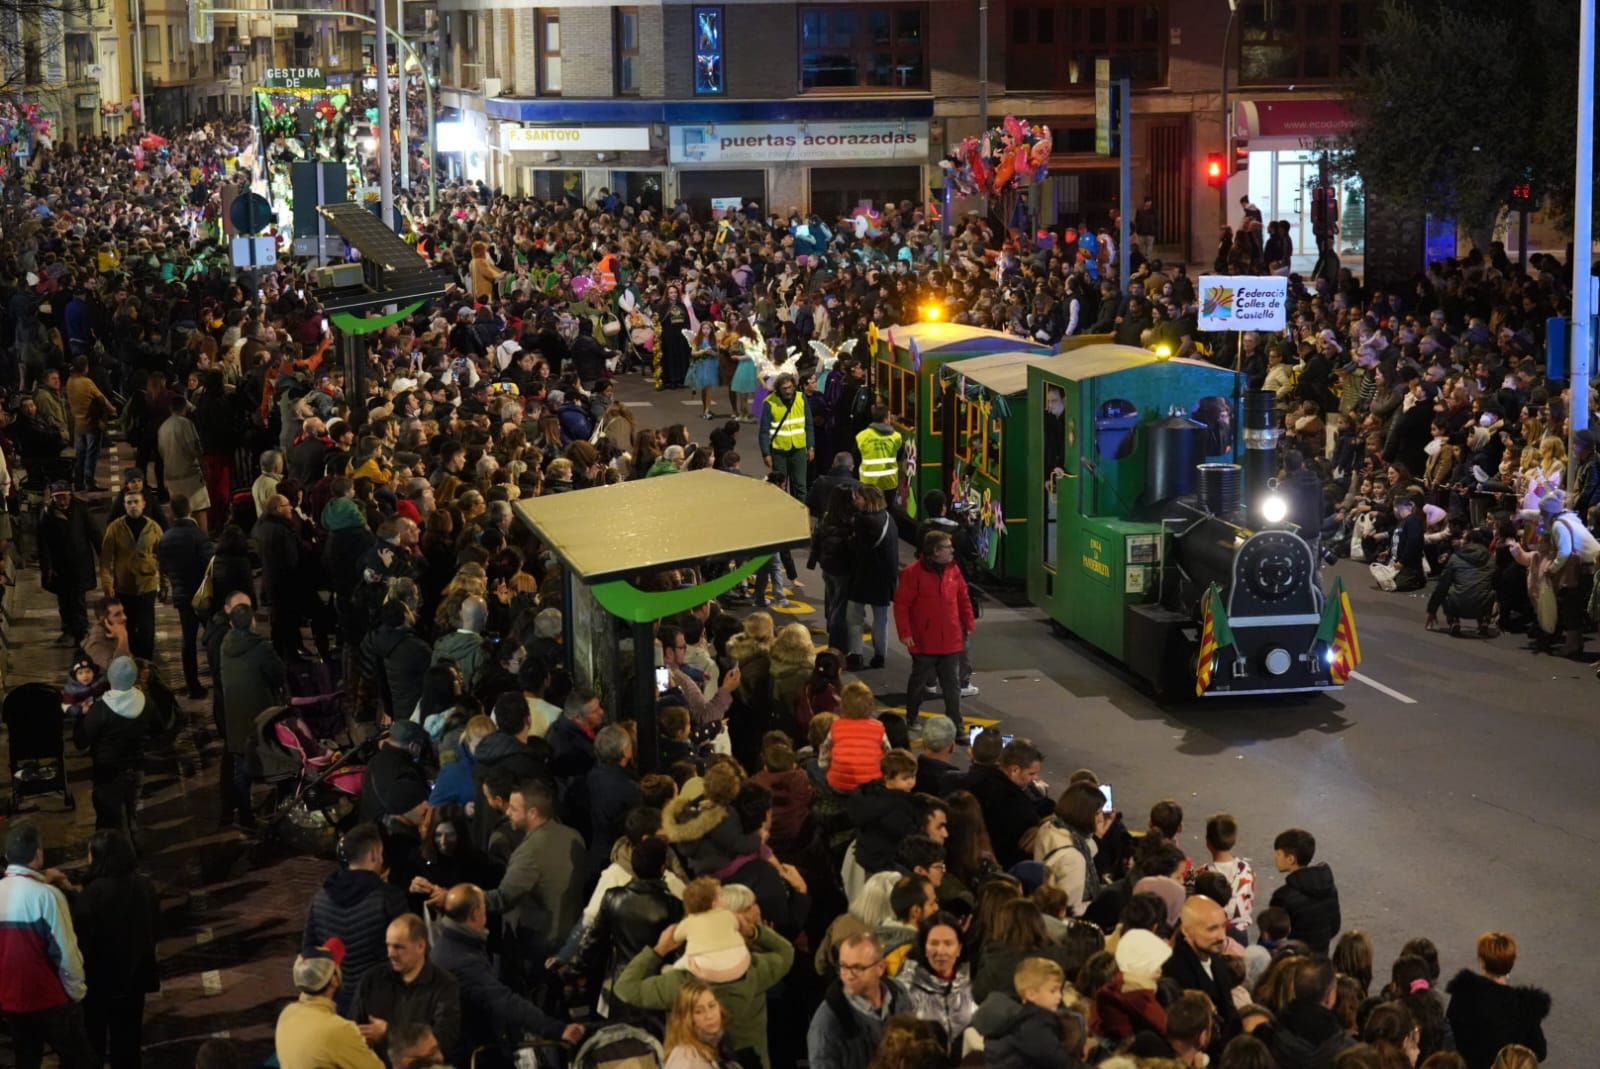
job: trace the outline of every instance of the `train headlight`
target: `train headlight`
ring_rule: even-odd
[[[1267,652],[1264,659],[1264,666],[1269,674],[1276,676],[1281,676],[1287,673],[1293,665],[1293,657],[1286,649],[1279,647],[1275,647]]]
[[[1268,524],[1277,524],[1283,522],[1287,515],[1287,503],[1282,497],[1276,494],[1270,494],[1262,500],[1260,507],[1262,517]]]

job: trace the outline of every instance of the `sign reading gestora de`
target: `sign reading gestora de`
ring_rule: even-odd
[[[1280,276],[1251,276],[1203,275],[1198,279],[1200,303],[1198,329],[1210,331],[1281,331],[1286,327],[1287,278]]]

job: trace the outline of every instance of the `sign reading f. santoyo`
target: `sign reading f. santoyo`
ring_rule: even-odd
[[[1287,278],[1279,276],[1250,276],[1204,275],[1199,278],[1199,329],[1210,331],[1282,331],[1286,325]]]

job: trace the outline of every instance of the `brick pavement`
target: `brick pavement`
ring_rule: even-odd
[[[146,1065],[172,1068],[192,1066],[195,1049],[209,1036],[226,1035],[241,1043],[248,1065],[259,1065],[272,1051],[272,1034],[278,1010],[293,994],[290,971],[309,899],[333,867],[331,860],[296,854],[280,844],[256,844],[235,830],[219,830],[220,801],[218,779],[221,743],[212,721],[210,701],[180,699],[182,722],[172,745],[151,754],[140,810],[145,849],[144,868],[162,892],[162,936],[158,951],[163,986],[147,1001],[145,1035]],[[37,568],[30,563],[18,576],[18,586],[7,595],[7,686],[40,680],[59,686],[65,679],[71,651],[53,644],[60,630],[54,598],[40,588]],[[44,833],[49,864],[69,869],[82,864],[94,817],[89,798],[88,763],[67,740],[69,774],[78,807],[67,811],[58,796],[29,797],[19,818],[35,821]],[[181,680],[178,619],[172,607],[158,606],[157,657],[167,679]],[[115,488],[132,452],[121,445],[106,450],[100,484]],[[8,1041],[0,1037],[0,1067],[14,1064]],[[87,498],[104,516],[110,494]],[[0,731],[0,752],[8,742]]]

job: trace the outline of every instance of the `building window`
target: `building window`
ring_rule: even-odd
[[[1375,35],[1379,14],[1378,0],[1245,0],[1239,7],[1240,32],[1237,58],[1240,84],[1272,84],[1340,80],[1354,74],[1364,59],[1367,44]]]
[[[1105,56],[1124,58],[1130,64],[1130,76],[1136,85],[1165,85],[1168,0],[1107,0],[1089,5],[1059,0],[1055,3],[1022,4],[1012,8],[1007,53],[1007,88],[1064,91],[1093,91],[1095,58]]]
[[[144,42],[144,59],[147,64],[157,64],[161,62],[161,29],[159,25],[145,24],[142,28],[141,35]]]
[[[617,7],[614,14],[615,69],[616,73],[616,91],[618,95],[637,95],[639,90],[639,7]]]
[[[721,95],[726,93],[725,55],[725,33],[724,10],[721,6],[697,6],[692,9],[694,40],[694,94],[699,95]]]
[[[456,63],[454,34],[455,26],[455,13],[446,12],[441,14],[442,22],[442,51],[440,63],[441,68],[440,75],[444,82],[451,85],[455,84]]]
[[[462,14],[462,45],[461,78],[459,84],[462,88],[473,90],[480,88],[483,74],[483,69],[479,15],[471,12]]]
[[[801,90],[860,89],[926,89],[928,85],[926,24],[928,7],[923,3],[806,7],[800,8]]]
[[[538,91],[540,95],[559,96],[562,91],[561,34],[559,11],[542,9],[535,12],[538,53]]]

